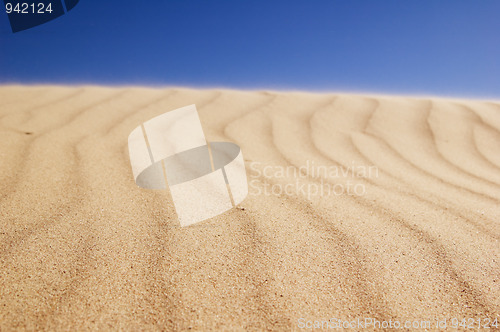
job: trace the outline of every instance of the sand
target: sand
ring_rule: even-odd
[[[227,330],[297,330],[301,322],[366,319],[432,322],[431,330],[435,329],[436,320],[474,318],[500,318],[500,103],[487,101],[288,92],[131,88],[30,86],[4,86],[0,88],[0,330]],[[136,126],[157,115],[190,104],[196,104],[208,141],[231,141],[242,147],[250,189],[248,198],[236,208],[200,224],[180,228],[169,191],[142,190],[134,184],[128,155],[127,136]]]

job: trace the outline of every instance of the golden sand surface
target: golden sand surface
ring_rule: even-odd
[[[190,330],[297,330],[301,322],[335,319],[430,320],[500,317],[500,102],[491,101],[290,92],[207,90],[179,88],[19,86],[1,86],[0,91],[0,330]],[[240,145],[245,159],[250,194],[240,206],[202,223],[180,228],[169,191],[143,190],[134,184],[126,141],[131,130],[154,116],[195,103],[208,141],[230,141]]]

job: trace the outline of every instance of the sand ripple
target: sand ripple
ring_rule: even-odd
[[[0,330],[25,329],[35,330],[158,329],[288,330],[297,328],[298,318],[317,319],[370,317],[387,320],[500,317],[500,104],[495,102],[395,97],[209,90],[38,86],[34,87],[8,86],[0,87]],[[168,191],[145,191],[135,186],[128,161],[127,136],[138,124],[165,111],[195,103],[209,141],[233,141],[242,148],[252,186],[250,195],[239,208],[195,226],[179,229]],[[353,183],[365,189],[362,195],[258,194],[254,191],[299,183],[306,185],[347,187]],[[308,169],[300,175],[272,176],[259,175],[266,167],[296,169],[308,164],[347,171],[344,177],[318,176]],[[353,167],[376,167],[376,176],[354,176]]]

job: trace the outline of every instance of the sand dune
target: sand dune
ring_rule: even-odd
[[[426,320],[500,317],[500,102],[331,94],[252,92],[213,90],[82,87],[6,86],[0,88],[0,329],[84,330],[109,329],[141,330],[206,329],[229,330],[298,329],[299,319],[314,320],[372,318],[380,320]],[[132,129],[156,115],[193,103],[197,106],[208,141],[231,141],[243,148],[251,194],[239,207],[203,223],[180,229],[168,191],[148,191],[135,186],[128,158],[127,138]],[[314,190],[335,188],[335,193],[302,192],[301,186]],[[278,191],[284,188],[298,189],[291,194]],[[340,176],[323,171],[342,171]],[[364,170],[372,170],[371,174],[358,174]]]

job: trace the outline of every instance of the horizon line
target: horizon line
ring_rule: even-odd
[[[26,86],[30,87],[41,86],[66,87],[92,87],[115,88],[139,88],[162,89],[180,89],[203,90],[225,90],[245,92],[260,92],[283,93],[299,93],[322,94],[337,94],[361,96],[396,97],[422,99],[426,98],[441,99],[470,100],[500,103],[500,97],[490,96],[480,96],[444,94],[440,95],[426,92],[400,92],[359,90],[335,89],[301,89],[286,87],[239,87],[219,85],[176,85],[170,84],[148,83],[135,84],[131,83],[115,84],[80,82],[63,83],[43,82],[0,82],[0,87],[7,86]]]

